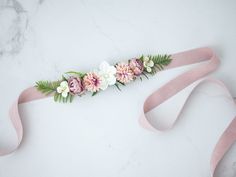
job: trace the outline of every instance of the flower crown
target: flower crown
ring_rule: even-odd
[[[46,95],[54,94],[54,101],[59,102],[71,102],[75,96],[82,96],[87,92],[91,92],[93,96],[102,90],[106,90],[110,86],[116,86],[118,90],[121,90],[119,86],[124,86],[130,82],[135,80],[139,77],[141,81],[143,76],[148,78],[148,75],[153,75],[157,72],[161,70],[171,62],[171,55],[163,55],[158,55],[154,56],[150,55],[148,56],[143,56],[136,58],[131,59],[126,62],[120,62],[110,66],[108,62],[104,61],[100,64],[99,68],[91,72],[83,73],[84,72],[71,71],[67,72],[63,75],[61,80],[55,81],[38,81],[35,86],[39,91]]]

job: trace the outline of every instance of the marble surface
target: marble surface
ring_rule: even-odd
[[[236,1],[232,0],[225,1],[221,0],[177,0],[173,1],[169,0],[102,0],[98,1],[92,0],[0,0],[0,73],[1,77],[0,88],[1,93],[0,120],[0,147],[12,146],[16,138],[8,117],[8,109],[21,90],[32,85],[38,80],[47,79],[51,80],[56,79],[64,72],[72,69],[87,70],[97,67],[101,61],[106,60],[111,63],[142,54],[173,53],[197,47],[206,46],[212,47],[221,58],[223,64],[213,76],[224,81],[232,93],[236,96],[235,57],[236,35]],[[21,105],[21,113],[25,130],[25,137],[19,150],[13,154],[0,158],[0,177],[49,177],[53,176],[62,177],[68,176],[73,177],[81,176],[86,177],[157,177],[210,177],[209,163],[212,150],[220,135],[236,113],[235,105],[222,95],[222,90],[214,84],[207,84],[200,87],[194,92],[176,125],[171,131],[163,133],[153,133],[141,128],[137,121],[143,101],[150,93],[175,76],[193,66],[163,72],[149,80],[134,83],[129,85],[120,92],[112,88],[94,97],[85,96],[71,104],[55,104],[50,98]],[[216,173],[216,177],[236,177],[236,145],[234,145],[226,155],[219,166]]]

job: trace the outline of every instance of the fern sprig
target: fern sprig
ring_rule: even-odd
[[[53,94],[54,94],[54,101],[57,102],[64,102],[62,103],[72,102],[74,97],[74,95],[68,94],[68,96],[66,98],[62,97],[62,95],[56,91],[57,87],[59,87],[61,82],[62,81],[56,81],[52,82],[48,81],[38,81],[35,86],[37,89],[38,90],[46,95]]]
[[[35,86],[39,91],[47,95],[52,93],[56,91],[56,88],[60,85],[60,81],[48,82],[50,81],[38,81]]]
[[[154,63],[154,67],[152,68],[152,72],[149,74],[154,74],[159,71],[164,69],[164,67],[168,65],[169,63],[170,65],[170,63],[172,59],[171,60],[171,55],[159,55],[161,54],[153,56],[148,56]]]
[[[71,103],[73,101],[74,95],[68,94],[68,96],[66,98],[62,97],[62,95],[56,92],[55,91],[54,97],[54,101],[57,102],[61,102],[65,103],[70,102]]]

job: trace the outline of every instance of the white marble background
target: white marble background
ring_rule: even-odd
[[[213,47],[221,58],[222,64],[220,68],[214,75],[224,81],[234,95],[236,95],[235,58],[236,36],[236,1],[232,0],[144,0],[41,0],[0,0],[0,73],[1,77],[0,88],[1,95],[0,118],[0,147],[12,146],[16,138],[8,118],[8,109],[12,102],[23,89],[34,84],[35,81],[45,79],[57,79],[63,72],[73,69],[88,70],[96,67],[102,60],[106,60],[110,63],[142,54],[173,53],[197,47],[206,46]],[[92,98],[88,96],[78,99],[73,104],[55,104],[50,98],[21,105],[21,113],[25,130],[25,138],[19,150],[13,154],[0,158],[0,177],[68,177],[147,177],[210,177],[209,162],[212,150],[219,136],[235,114],[235,105],[222,95],[222,90],[215,85],[209,84],[201,87],[195,91],[174,129],[166,133],[156,134],[142,129],[137,122],[138,116],[141,110],[142,103],[146,96],[171,78],[187,69],[187,67],[161,73],[148,81],[132,83],[121,92],[111,89]],[[216,177],[236,177],[236,146],[234,145],[218,167]]]

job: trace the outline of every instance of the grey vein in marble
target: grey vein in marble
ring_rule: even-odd
[[[15,54],[19,52],[22,49],[25,39],[24,35],[28,25],[28,20],[27,13],[24,9],[20,2],[16,0],[7,0],[5,1],[1,1],[0,4],[0,56],[4,55],[5,54]]]

